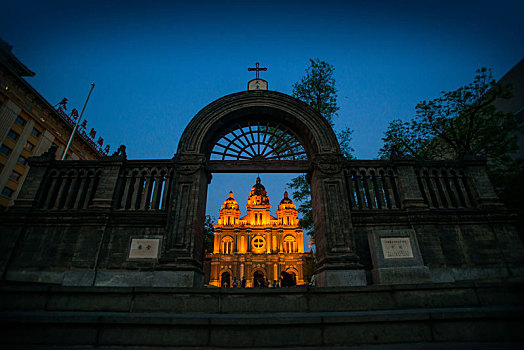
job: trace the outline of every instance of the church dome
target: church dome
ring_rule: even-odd
[[[280,204],[293,204],[293,201],[288,197],[288,193],[286,190],[284,193],[284,197],[281,201]]]
[[[267,196],[267,193],[264,186],[261,184],[261,180],[260,177],[257,177],[256,179],[256,183],[251,189],[250,193],[250,197],[255,195],[262,196]]]
[[[269,203],[269,198],[267,197],[267,193],[265,187],[261,184],[261,180],[259,176],[258,178],[257,176],[255,185],[251,188],[250,194],[248,200],[248,205],[268,205]]]
[[[232,190],[231,192],[230,190],[228,198],[225,200],[223,206],[222,204],[222,209],[238,209],[239,207],[239,206],[236,200],[234,199]]]

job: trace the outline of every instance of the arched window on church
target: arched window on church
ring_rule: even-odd
[[[232,254],[233,250],[233,241],[232,237],[228,236],[222,239],[222,253],[225,254]]]
[[[289,236],[289,235],[284,238],[284,251],[287,253],[294,253],[298,251],[297,248],[297,244],[296,240],[293,236]]]

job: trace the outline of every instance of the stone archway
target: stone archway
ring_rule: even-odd
[[[341,155],[338,141],[331,127],[323,117],[303,102],[284,94],[271,91],[245,91],[222,97],[202,109],[187,126],[181,138],[175,158],[176,168],[172,200],[168,217],[164,262],[170,262],[180,269],[184,269],[193,276],[195,285],[199,285],[198,274],[201,270],[202,226],[205,214],[207,187],[213,172],[307,172],[311,187],[317,257],[317,284],[321,286],[354,285],[365,285],[365,275],[359,264],[354,248],[349,201],[343,173],[345,158]],[[219,140],[227,135],[243,128],[251,129],[254,125],[283,130],[303,148],[305,156],[301,158],[267,157],[255,151],[250,155],[234,160],[212,160],[211,155]],[[243,143],[250,143],[247,138]]]

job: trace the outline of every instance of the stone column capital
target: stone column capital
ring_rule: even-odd
[[[175,164],[177,167],[177,172],[183,175],[191,175],[205,168],[207,157],[203,154],[185,154],[183,153],[175,155],[174,160]]]
[[[320,171],[320,173],[327,175],[333,175],[341,173],[343,169],[345,160],[344,156],[341,154],[318,154],[313,156],[312,161],[313,169]]]

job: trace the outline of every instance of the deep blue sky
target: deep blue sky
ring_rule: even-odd
[[[260,76],[269,81],[269,89],[290,94],[292,84],[302,76],[310,58],[319,58],[334,65],[340,109],[336,127],[348,126],[355,130],[353,143],[358,159],[376,158],[383,133],[392,118],[412,118],[415,106],[420,100],[436,98],[441,91],[454,89],[472,80],[476,68],[483,66],[492,68],[495,77],[499,78],[524,57],[524,1],[441,1],[433,0],[401,1],[242,1],[238,0],[181,2],[169,1],[20,1],[3,3],[0,24],[0,36],[14,47],[13,53],[37,75],[27,80],[53,105],[67,96],[71,107],[81,108],[92,82],[96,85],[85,113],[89,128],[93,126],[114,150],[119,144],[126,144],[129,159],[172,158],[181,134],[192,117],[207,104],[225,95],[246,89],[247,81],[254,77],[247,69],[258,61],[269,70]],[[236,180],[229,176],[215,176],[210,189],[208,212],[215,216],[231,185],[242,209],[256,174]],[[265,175],[261,178],[268,186],[271,202],[276,207],[283,191],[285,178]]]

